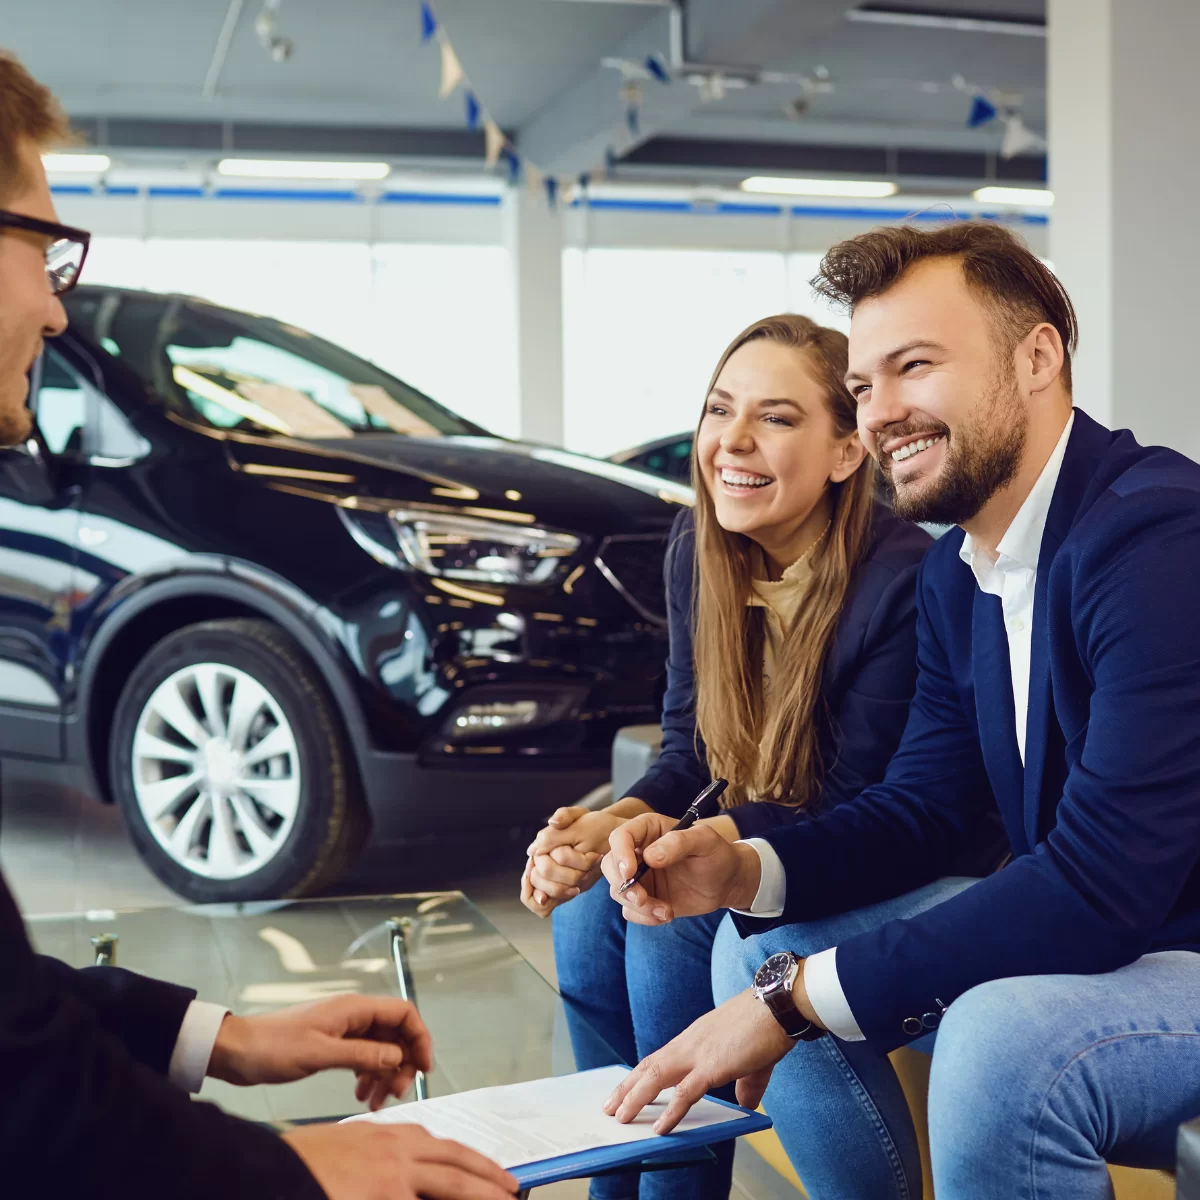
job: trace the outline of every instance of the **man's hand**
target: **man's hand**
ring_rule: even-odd
[[[297,1081],[326,1069],[342,1068],[354,1071],[359,1079],[355,1095],[374,1109],[380,1108],[389,1095],[400,1099],[412,1084],[417,1071],[432,1070],[432,1039],[413,1004],[394,998],[347,995],[246,1018],[228,1014],[220,1027],[207,1072],[211,1076],[240,1086]]]
[[[667,1045],[640,1062],[609,1097],[604,1111],[623,1123],[631,1121],[664,1090],[675,1086],[675,1095],[653,1127],[656,1134],[665,1134],[674,1129],[694,1104],[710,1091],[737,1079],[737,1099],[744,1107],[757,1108],[766,1089],[773,1068],[795,1045],[764,1004],[749,989],[699,1019]]]
[[[303,1161],[330,1200],[504,1200],[517,1192],[516,1180],[489,1159],[457,1143],[435,1137],[419,1127],[408,1125],[385,1126],[369,1122],[352,1122],[347,1124],[309,1125],[289,1131],[282,1137]]]
[[[700,823],[688,830],[673,832],[677,820],[653,812],[630,819],[610,835],[610,851],[601,864],[613,898],[623,905],[626,920],[642,925],[660,925],[680,916],[700,915],[725,907],[748,909],[757,893],[762,865],[753,847],[729,843],[714,826]],[[653,868],[640,882],[622,894],[619,885],[633,875],[642,858]]]

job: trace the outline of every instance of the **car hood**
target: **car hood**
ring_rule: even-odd
[[[235,469],[299,490],[321,493],[331,499],[351,496],[454,508],[502,518],[509,513],[542,526],[598,535],[662,530],[670,524],[680,507],[692,504],[691,489],[647,472],[547,446],[489,437],[418,438],[391,434],[370,434],[352,438],[307,441],[240,437],[226,441],[226,453]]]

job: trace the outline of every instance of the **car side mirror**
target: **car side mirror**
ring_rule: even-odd
[[[53,506],[59,494],[53,472],[40,440],[32,433],[24,443],[8,447],[0,447],[0,491],[6,492],[10,497],[24,503],[42,506]]]

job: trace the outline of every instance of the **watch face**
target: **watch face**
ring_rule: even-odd
[[[766,992],[777,986],[787,977],[794,963],[794,958],[790,953],[782,952],[772,956],[766,960],[758,970],[755,977],[755,987],[761,991]]]

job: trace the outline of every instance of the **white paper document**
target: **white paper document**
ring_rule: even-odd
[[[652,1126],[671,1099],[674,1089],[665,1091],[632,1122],[624,1125],[603,1112],[603,1104],[628,1071],[627,1067],[613,1066],[565,1076],[483,1089],[391,1107],[376,1112],[351,1117],[346,1120],[416,1124],[438,1137],[453,1139],[489,1157],[507,1169],[578,1152],[655,1138]],[[676,1128],[680,1133],[745,1117],[743,1112],[702,1098]]]

